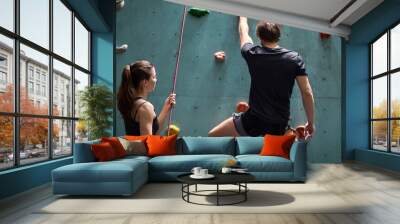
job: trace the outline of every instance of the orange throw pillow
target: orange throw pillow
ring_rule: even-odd
[[[125,157],[126,155],[126,151],[123,146],[120,142],[117,137],[104,137],[100,140],[103,142],[107,142],[110,143],[110,144],[114,150],[115,154],[116,154],[117,158]]]
[[[279,156],[288,159],[290,158],[290,149],[296,137],[296,135],[286,135],[282,136],[272,135],[266,134],[264,137],[264,144],[262,149],[260,155],[265,156]]]
[[[166,136],[151,135],[147,137],[146,141],[148,149],[148,156],[155,157],[153,156],[170,155],[176,155],[176,143],[177,135],[167,136]]]
[[[107,142],[103,142],[98,144],[93,144],[91,145],[91,149],[97,161],[101,161],[99,162],[105,161],[109,161],[117,158],[117,157],[113,148],[111,144]]]

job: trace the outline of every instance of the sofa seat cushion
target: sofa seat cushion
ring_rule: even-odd
[[[208,171],[214,172],[218,171],[226,164],[229,159],[235,159],[232,155],[214,154],[204,154],[202,155],[183,155],[165,156],[161,156],[155,157],[149,160],[149,170],[153,172],[155,171],[172,172],[191,172],[192,167],[200,167],[205,168],[210,170]]]
[[[126,156],[126,157],[115,160],[113,162],[117,161],[121,161],[128,162],[138,160],[138,161],[149,162],[147,161],[151,158],[146,156],[131,155],[130,156]]]
[[[131,182],[135,172],[147,172],[147,163],[144,161],[138,159],[124,160],[123,159],[114,161],[102,162],[80,163],[72,164],[57,168],[52,172],[53,176],[53,181],[62,182]]]
[[[282,157],[272,156],[265,156],[255,155],[249,154],[251,155],[240,155],[236,156],[237,161],[238,160],[240,167],[245,168],[247,168],[249,172],[293,172],[293,165],[292,161],[289,160]]]

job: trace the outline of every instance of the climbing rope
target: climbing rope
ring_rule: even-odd
[[[173,81],[172,92],[170,93],[175,93],[177,78],[179,69],[180,59],[181,52],[183,39],[183,35],[185,23],[187,11],[187,6],[184,6],[184,9],[181,21],[180,28],[180,36],[178,48],[176,56],[176,60],[175,69],[173,77]],[[167,135],[171,134],[170,133],[170,125],[172,120],[172,116],[174,108],[173,105],[169,114],[168,127],[167,125],[168,131]]]

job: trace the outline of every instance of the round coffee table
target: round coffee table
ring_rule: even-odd
[[[178,175],[177,180],[183,184],[181,189],[182,193],[182,199],[187,202],[190,203],[202,205],[216,205],[214,204],[207,204],[197,203],[190,200],[190,196],[216,197],[216,204],[217,206],[238,204],[247,200],[247,193],[249,190],[246,184],[255,180],[255,177],[253,175],[246,173],[231,173],[225,174],[219,173],[213,174],[215,177],[211,179],[194,179],[190,177],[191,173],[186,174]],[[229,197],[232,196],[241,196],[240,200],[229,203],[220,203],[221,197]],[[198,190],[196,185],[216,185],[216,190]],[[228,190],[220,189],[220,185],[234,185],[238,186],[238,190]],[[195,185],[195,191],[190,191],[190,186]],[[215,192],[215,194],[206,194],[204,193]]]

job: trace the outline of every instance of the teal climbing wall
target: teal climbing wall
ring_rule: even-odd
[[[215,12],[211,12],[208,16],[198,18],[188,15],[186,22],[179,76],[177,82],[177,105],[173,116],[176,124],[181,128],[181,135],[190,136],[206,136],[211,128],[232,114],[238,101],[247,100],[249,91],[250,81],[247,67],[240,53],[237,29],[237,17]],[[140,59],[146,59],[155,64],[158,74],[158,81],[156,89],[149,99],[154,105],[158,113],[161,108],[162,104],[171,88],[179,36],[179,27],[183,6],[170,3],[160,0],[125,0],[125,7],[117,12],[116,44],[129,44],[127,52],[116,55],[116,83],[118,88],[121,81],[121,75],[123,67],[130,62]],[[308,148],[308,157],[310,162],[341,162],[341,38],[333,37],[322,41],[317,33],[284,26],[280,46],[297,51],[302,55],[305,61],[314,93],[316,104],[316,126],[317,132]],[[295,87],[292,98],[291,105],[292,125],[302,124],[306,121],[299,90]],[[226,54],[226,61],[220,64],[214,60],[213,53],[222,49]],[[124,135],[124,123],[118,114],[116,124],[116,135]],[[255,27],[256,21],[250,19],[249,23],[253,39],[256,43]]]

